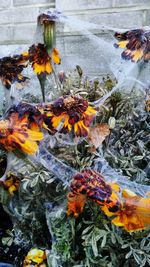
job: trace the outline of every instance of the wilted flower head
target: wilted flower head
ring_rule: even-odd
[[[28,59],[26,55],[24,54],[20,54],[22,55],[16,55],[12,57],[4,57],[0,59],[0,78],[2,82],[3,85],[8,89],[10,89],[11,85],[15,82],[21,83],[26,81],[27,77],[24,76],[23,77],[22,72],[25,67],[27,67],[27,63]]]
[[[10,172],[7,174],[5,181],[4,179],[4,181],[0,181],[0,183],[7,191],[8,189],[8,191],[11,195],[15,194],[13,193],[19,190],[18,189],[20,185],[20,177],[19,177],[14,174]]]
[[[58,76],[58,80],[59,78],[60,83],[64,83],[66,79],[66,76],[64,71],[59,71]]]
[[[47,266],[46,261],[46,255],[45,251],[44,251],[40,249],[34,248],[30,250],[25,258],[23,262],[23,267],[30,267],[34,266],[39,267],[45,267]]]
[[[97,200],[103,203],[106,200],[111,196],[112,192],[111,186],[105,182],[104,177],[99,173],[93,170],[87,169],[88,170],[84,170],[79,173],[78,173],[73,177],[73,181],[71,184],[71,191],[76,192],[78,192],[82,194],[86,194],[87,196],[88,197],[94,200]]]
[[[13,151],[18,149],[25,153],[29,154],[33,154],[37,151],[38,147],[37,141],[41,141],[43,138],[43,134],[40,130],[39,124],[34,122],[32,114],[25,113],[24,115],[20,115],[19,112],[12,108],[6,113],[6,115],[5,120],[1,120],[0,123],[0,145],[5,149],[9,151]]]
[[[26,117],[28,120],[28,124],[30,128],[35,129],[39,129],[39,131],[42,127],[43,122],[43,118],[41,113],[35,105],[32,105],[28,103],[22,102],[21,102],[16,105],[12,105],[7,111],[5,114],[5,119],[9,119],[12,115],[13,114],[17,114],[19,119],[22,119]]]
[[[39,75],[39,74],[44,73],[44,74],[48,74],[52,73],[53,69],[52,62],[53,62],[56,64],[60,64],[61,61],[60,58],[58,50],[55,47],[52,51],[51,55],[50,56],[47,52],[47,50],[44,44],[40,44],[40,43],[37,45],[32,45],[29,49],[29,61],[32,65],[34,72]]]
[[[143,59],[146,62],[150,60],[150,28],[148,28],[144,27],[146,28],[131,30],[132,31],[127,31],[124,33],[115,33],[115,38],[118,39],[118,43],[115,44],[116,49],[117,47],[125,49],[121,54],[123,59],[130,60],[134,62],[137,62]]]
[[[88,135],[89,127],[95,116],[96,112],[96,110],[90,106],[89,107],[88,101],[80,97],[74,96],[64,96],[66,97],[61,97],[53,102],[53,103],[49,105],[45,105],[43,109],[43,113],[45,114],[45,122],[50,130],[50,131],[54,133],[58,131],[65,134],[70,132],[73,131],[74,135],[77,136],[84,136],[84,137]]]
[[[42,25],[44,24],[48,24],[52,22],[56,22],[60,20],[59,19],[62,15],[62,13],[60,11],[56,10],[48,10],[47,12],[43,13],[38,16],[38,23]]]

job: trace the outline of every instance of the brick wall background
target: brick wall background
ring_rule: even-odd
[[[61,10],[66,15],[70,17],[75,17],[81,19],[85,21],[92,22],[96,23],[100,25],[108,25],[114,27],[122,28],[126,28],[139,27],[143,25],[148,25],[150,22],[150,0],[0,0],[0,44],[21,44],[30,43],[33,38],[36,26],[36,21],[37,15],[41,12],[46,9],[55,7]],[[65,34],[69,33],[69,31],[65,29]]]
[[[36,20],[39,13],[46,9],[55,7],[61,11],[70,18],[75,18],[80,19],[85,22],[90,22],[98,24],[100,27],[90,30],[95,34],[95,38],[83,35],[78,29],[74,28],[73,29],[67,26],[58,26],[57,46],[60,50],[62,55],[64,56],[62,62],[64,67],[69,68],[79,64],[89,73],[104,73],[109,71],[108,68],[109,63],[113,61],[112,58],[120,52],[113,51],[113,48],[109,49],[110,43],[114,43],[113,36],[113,32],[109,31],[103,31],[101,26],[104,25],[111,27],[123,28],[126,29],[139,27],[150,24],[150,0],[0,0],[0,57],[23,49],[30,44],[34,42],[34,36],[36,29]]]
[[[0,3],[0,44],[22,44],[31,43],[31,41],[35,32],[36,26],[36,20],[38,15],[41,11],[55,6],[55,4],[53,0],[1,0]]]

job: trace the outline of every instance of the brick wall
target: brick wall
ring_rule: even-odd
[[[112,27],[123,28],[125,29],[139,27],[150,24],[150,0],[0,0],[0,43],[1,47],[0,52],[0,56],[4,56],[13,52],[21,50],[26,46],[34,42],[34,36],[36,29],[36,20],[39,13],[46,9],[55,7],[60,10],[66,15],[71,18],[74,17],[85,22],[89,22],[96,23],[99,27],[91,30],[97,37],[94,44],[94,40],[90,39],[83,35],[77,29],[66,26],[62,27],[63,26],[58,27],[57,47],[59,48],[63,56],[63,61],[62,59],[63,66],[70,68],[79,63],[87,72],[96,73],[109,71],[107,65],[117,52],[109,49],[108,42],[114,42],[111,31],[104,32],[101,26],[104,25]],[[107,43],[103,42],[103,39],[107,41]],[[105,62],[103,58],[107,57]]]
[[[0,44],[22,44],[31,43],[35,32],[36,26],[36,20],[38,15],[41,11],[55,6],[55,4],[53,0],[1,0],[0,3]]]
[[[70,17],[75,17],[81,19],[85,21],[92,22],[96,23],[100,25],[108,25],[112,27],[125,28],[139,27],[150,23],[150,0],[0,0],[0,44],[20,44],[31,43],[36,27],[36,20],[38,15],[41,11],[55,6],[59,9],[63,11],[63,13]],[[69,34],[71,30],[66,27],[63,31],[67,34]],[[75,31],[71,31],[71,33]]]
[[[150,21],[149,17],[150,13],[150,0],[75,0],[77,1],[71,0],[56,0],[56,4],[66,15],[71,17],[74,16],[78,18],[82,19],[86,21],[98,23],[100,25],[104,25],[102,24],[108,25],[114,27],[127,28],[131,28],[136,26],[139,27],[146,24]]]

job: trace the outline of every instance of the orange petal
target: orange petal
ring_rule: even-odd
[[[59,51],[55,48],[53,48],[51,56],[52,59],[55,64],[60,64],[61,62],[60,56],[59,55]]]
[[[82,194],[75,194],[72,192],[71,191],[68,195],[68,209],[67,214],[69,217],[72,213],[74,217],[77,218],[83,211],[84,206],[86,201],[86,195]]]

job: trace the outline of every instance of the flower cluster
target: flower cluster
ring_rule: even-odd
[[[65,134],[70,132],[73,131],[74,135],[77,136],[83,136],[83,137],[87,136],[89,131],[89,127],[95,116],[96,112],[96,111],[93,107],[89,106],[88,101],[80,97],[74,96],[63,96],[65,97],[61,97],[49,105],[45,105],[41,110],[42,113],[46,115],[44,121],[51,133],[55,134],[54,133],[58,132],[63,133]]]
[[[146,62],[150,60],[150,28],[145,28],[141,29],[137,29],[129,31],[127,31],[124,33],[115,33],[115,38],[118,39],[118,43],[115,44],[115,47],[117,47],[125,49],[126,50],[121,53],[123,59],[130,60],[134,62],[137,62],[143,59]]]
[[[112,222],[117,226],[123,227],[126,231],[131,232],[142,230],[150,226],[150,197],[142,197],[137,195],[133,192],[126,189],[122,190],[118,184],[106,182],[104,178],[101,174],[96,172],[92,170],[85,170],[74,176],[73,181],[70,187],[71,191],[68,195],[68,215],[72,214],[77,218],[82,211],[88,198],[100,205],[101,209],[108,217],[113,217]]]
[[[47,266],[46,261],[46,255],[45,251],[44,251],[40,249],[34,248],[30,250],[25,258],[23,263],[23,267],[33,267],[31,266],[40,267],[45,267]]]
[[[54,134],[57,132],[68,133],[72,130],[75,136],[86,136],[88,133],[90,124],[95,116],[96,110],[88,105],[88,103],[85,99],[78,97],[71,96],[67,97],[63,97],[58,99],[51,104],[46,105],[46,104],[34,106],[30,104],[24,103],[20,103],[16,105],[11,106],[4,116],[4,120],[0,120],[0,146],[8,151],[13,151],[18,149],[25,153],[30,154],[34,154],[38,149],[38,144],[37,142],[43,140],[43,133],[41,132],[43,128],[47,130],[50,134]]]
[[[16,82],[19,83],[25,82],[28,78],[22,74],[22,71],[30,64],[31,64],[33,69],[36,74],[51,74],[53,71],[53,63],[56,64],[60,64],[61,60],[59,55],[59,51],[55,48],[53,48],[50,55],[48,53],[45,45],[40,43],[36,45],[34,44],[30,47],[29,47],[28,51],[23,53],[19,55],[15,55],[11,57],[4,57],[0,59],[0,78],[2,82],[3,85],[8,89],[10,89],[11,85]]]

